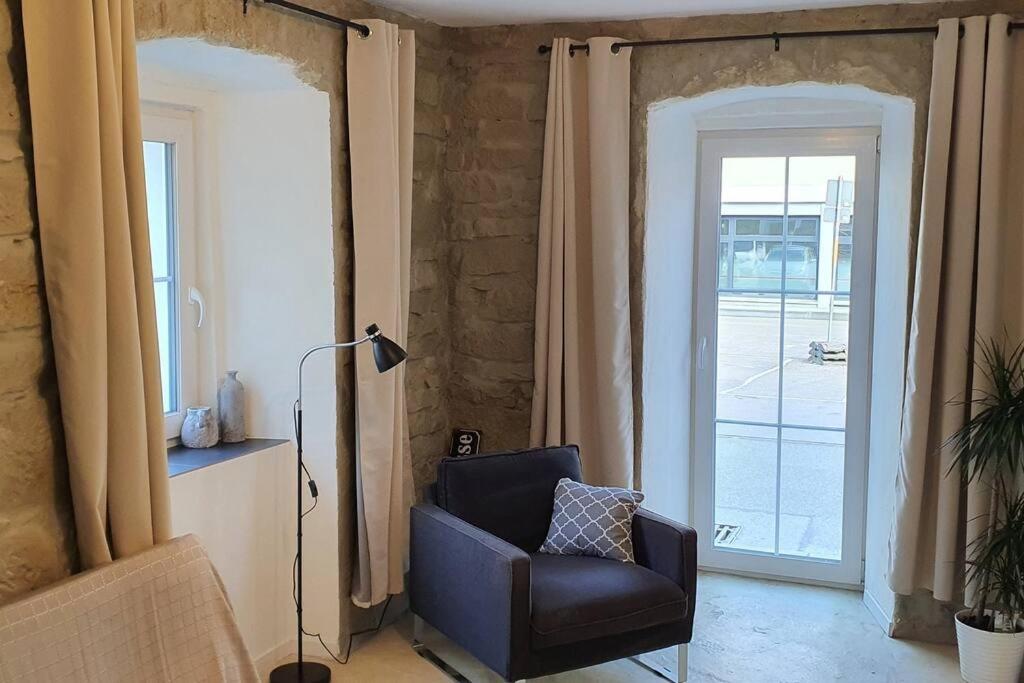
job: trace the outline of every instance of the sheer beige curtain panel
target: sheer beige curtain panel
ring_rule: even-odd
[[[589,54],[570,55],[569,47],[574,41],[562,37],[554,41],[549,76],[539,233],[531,442],[534,446],[574,443],[580,446],[584,478],[591,484],[633,486],[633,418],[629,290],[629,155],[630,49],[612,52],[613,38],[591,38]]]
[[[908,595],[917,589],[929,589],[937,600],[954,601],[964,598],[963,567],[966,545],[983,530],[989,507],[988,488],[980,481],[963,488],[958,473],[948,474],[952,455],[941,445],[970,416],[962,401],[976,391],[985,389],[983,374],[971,366],[977,340],[1007,335],[1012,344],[1021,339],[1024,283],[1021,200],[1024,195],[1024,132],[1024,43],[1018,33],[1008,34],[1008,16],[942,20],[935,43],[922,199],[903,412],[902,440],[896,490],[896,512],[890,538],[890,585],[895,592]]]
[[[80,559],[86,569],[139,551],[170,538],[169,492],[156,319],[147,217],[132,0],[34,0],[22,3],[27,61],[39,230]]]
[[[379,20],[366,20],[373,33],[367,39],[349,34],[347,58],[347,77],[354,233],[355,319],[357,330],[377,321],[384,334],[406,347],[409,304],[415,56],[415,34]],[[369,345],[362,345],[356,353],[357,416],[356,511],[357,556],[353,572],[352,601],[362,608],[383,602],[388,595],[401,593],[407,561],[409,512],[412,491],[410,452],[405,397],[405,364],[401,364],[384,375],[377,373]]]

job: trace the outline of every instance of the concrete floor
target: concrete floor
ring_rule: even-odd
[[[695,622],[695,637],[689,648],[689,682],[700,683],[821,683],[826,681],[908,683],[935,683],[960,680],[955,648],[888,639],[862,603],[860,593],[714,574],[702,573],[698,583],[698,610]],[[348,666],[334,666],[334,681],[446,683],[451,679],[411,651],[406,625],[389,628],[355,651]],[[627,659],[591,668],[536,680],[551,683],[664,683],[661,679]]]

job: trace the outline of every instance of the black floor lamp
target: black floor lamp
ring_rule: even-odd
[[[331,680],[330,668],[319,662],[303,662],[302,581],[302,484],[304,469],[302,458],[303,450],[302,422],[303,406],[303,367],[306,360],[316,352],[329,349],[352,348],[367,342],[372,342],[375,364],[379,373],[386,372],[405,360],[407,356],[406,351],[392,340],[384,336],[375,323],[366,328],[366,336],[353,342],[324,344],[311,348],[304,353],[298,364],[298,398],[295,405],[295,431],[297,450],[297,533],[296,578],[297,661],[278,666],[271,672],[270,683],[325,683]],[[310,477],[310,490],[314,498],[318,496],[314,483]]]

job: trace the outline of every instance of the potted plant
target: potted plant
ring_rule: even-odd
[[[969,683],[1018,683],[1024,661],[1024,491],[1020,485],[1024,478],[1024,342],[1010,350],[1000,341],[979,341],[980,358],[976,364],[987,380],[987,388],[974,393],[966,403],[971,412],[970,418],[948,441],[954,456],[951,471],[958,468],[965,483],[978,483],[991,489],[990,509],[984,519],[986,529],[968,544],[966,580],[974,590],[974,605],[957,613],[955,619],[962,677]]]

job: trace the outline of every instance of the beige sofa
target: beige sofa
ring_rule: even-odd
[[[31,683],[47,681],[119,682],[204,681],[258,681],[256,670],[241,637],[221,581],[197,537],[188,535],[34,592],[17,602],[0,607],[0,683]]]

